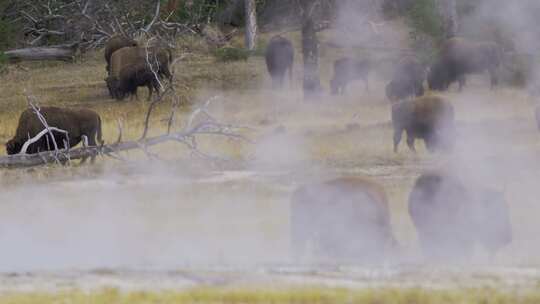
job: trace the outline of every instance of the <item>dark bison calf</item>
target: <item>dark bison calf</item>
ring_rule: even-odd
[[[105,45],[104,56],[107,64],[106,67],[107,72],[110,73],[110,63],[112,54],[116,51],[124,47],[135,47],[138,45],[136,41],[130,38],[118,35],[110,38]]]
[[[508,207],[503,193],[498,192],[463,181],[455,176],[438,172],[424,174],[417,179],[409,198],[409,212],[417,231],[420,245],[427,258],[446,258],[467,257],[471,254],[475,244],[481,244],[492,253],[494,253],[512,241],[512,230],[510,222]]]
[[[294,49],[292,43],[287,39],[279,35],[271,38],[266,50],[265,59],[268,71],[272,79],[273,87],[278,88],[282,87],[285,75],[288,70],[289,74],[289,80],[292,84],[292,72],[294,60]]]
[[[59,149],[67,149],[65,143],[68,142],[70,148],[75,146],[81,142],[84,136],[87,136],[89,146],[96,146],[103,143],[102,139],[101,120],[99,115],[94,111],[86,109],[70,109],[54,107],[42,107],[40,111],[50,127],[55,127],[69,132],[67,136],[63,133],[53,131],[55,141]],[[32,109],[26,109],[20,116],[15,136],[6,143],[6,150],[8,155],[20,153],[25,142],[39,133],[44,130],[44,126]],[[30,154],[46,151],[54,150],[54,145],[52,139],[48,133],[35,143],[30,144],[26,152]]]
[[[460,91],[465,84],[465,78],[466,74],[475,73],[481,73],[487,70],[490,75],[490,80],[492,89],[498,82],[496,71],[501,64],[502,54],[500,47],[496,43],[490,42],[476,42],[461,38],[451,38],[444,43],[440,53],[436,62],[430,69],[428,76],[428,84],[430,89],[435,90],[446,90],[453,82],[458,81]]]
[[[139,86],[146,86],[149,92],[148,97],[150,101],[154,90],[159,95],[160,86],[158,78],[146,63],[141,62],[136,64],[130,65],[123,68],[119,75],[119,82],[116,95],[117,99],[123,99],[127,95],[138,98],[137,91]]]
[[[369,89],[369,74],[371,67],[371,63],[367,60],[362,60],[358,61],[351,58],[342,58],[334,61],[334,75],[330,82],[331,91],[333,95],[340,94],[345,94],[347,85],[352,81],[359,80],[363,80],[365,84],[365,90],[368,91]]]
[[[401,140],[403,131],[407,133],[407,144],[410,150],[416,152],[414,144],[416,138],[423,139],[426,145],[427,149],[431,152],[438,150],[452,149],[455,140],[454,117],[454,110],[452,105],[441,97],[435,96],[424,96],[411,100],[403,101],[392,105],[392,120],[394,131],[393,141],[394,143],[394,152],[398,152],[398,146]]]
[[[295,257],[300,259],[306,254],[313,254],[318,258],[329,259],[333,261],[375,261],[383,257],[387,249],[391,249],[396,244],[391,229],[387,198],[384,189],[379,184],[360,177],[350,178],[339,178],[329,181],[302,186],[294,192],[291,202],[291,244]]]
[[[414,96],[418,97],[424,95],[424,90],[423,83],[426,77],[425,68],[415,57],[406,57],[399,61],[398,65],[393,75],[391,82],[386,85],[386,97],[392,102],[396,102]]]

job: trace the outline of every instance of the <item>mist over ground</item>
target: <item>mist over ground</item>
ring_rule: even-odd
[[[95,167],[82,166],[67,169],[55,167],[5,171],[0,174],[0,271],[0,278],[35,273],[38,281],[44,273],[65,274],[75,272],[83,282],[86,274],[95,275],[95,270],[120,281],[144,275],[122,275],[122,271],[172,273],[183,269],[213,271],[236,269],[275,275],[260,280],[265,283],[279,281],[349,286],[396,286],[409,277],[417,285],[430,287],[438,277],[450,285],[464,274],[463,284],[502,280],[505,285],[518,282],[528,286],[540,279],[540,224],[537,219],[540,212],[540,134],[536,128],[533,110],[538,101],[523,88],[504,85],[490,91],[488,76],[484,74],[468,76],[464,92],[458,92],[455,85],[442,94],[455,108],[457,139],[453,152],[429,154],[421,142],[416,143],[419,153],[413,154],[402,141],[399,153],[393,154],[390,106],[383,92],[393,66],[402,56],[411,54],[408,23],[401,19],[387,21],[373,1],[355,8],[363,10],[361,15],[346,5],[338,11],[336,27],[321,33],[321,81],[325,91],[319,100],[303,100],[301,89],[302,73],[299,32],[282,33],[292,40],[296,51],[293,86],[273,91],[262,58],[254,57],[243,63],[224,64],[211,68],[232,75],[248,70],[263,79],[247,88],[239,89],[205,82],[194,94],[201,104],[211,96],[220,96],[208,109],[218,121],[250,127],[249,135],[253,143],[206,138],[201,141],[201,150],[228,159],[224,161],[209,161],[195,157],[178,146],[159,147],[154,150],[168,157],[166,161],[148,160],[140,153],[128,155],[132,162],[126,164],[101,159]],[[342,176],[366,175],[384,186],[389,202],[391,226],[399,246],[384,260],[375,264],[312,265],[308,267],[292,263],[290,238],[290,197],[298,186]],[[409,193],[417,177],[430,169],[460,175],[472,185],[480,185],[503,193],[508,204],[513,233],[513,241],[493,256],[479,245],[471,260],[433,263],[425,259],[419,247],[417,234],[407,209]],[[535,1],[486,2],[464,17],[458,36],[477,37],[485,34],[479,26],[488,19],[511,36],[515,48],[504,51],[528,54],[537,52],[538,36],[534,9],[539,5]],[[375,67],[370,76],[370,91],[365,91],[362,81],[353,82],[344,96],[330,96],[328,84],[333,72],[332,61],[342,56],[371,59]],[[26,79],[18,84],[4,84],[5,89],[20,93],[23,87],[31,84],[45,103],[55,103],[46,93],[51,85],[61,86],[68,78],[91,83],[101,81],[102,62],[92,58],[86,68],[51,83],[42,84],[43,74],[26,77],[16,73],[5,77]],[[142,107],[148,104],[141,101],[121,105],[111,102],[92,104],[96,89],[90,85],[79,92],[82,103],[96,108],[107,121],[107,142],[113,141],[116,135],[113,120],[115,107]],[[214,63],[205,58],[199,61],[185,62],[176,67],[177,76],[187,69],[198,71]],[[10,126],[1,135],[7,139],[17,124],[11,117]],[[178,120],[181,126],[189,118],[189,110],[184,109]],[[473,281],[477,273],[487,276],[486,281]],[[354,239],[358,233],[351,231],[341,239]],[[126,128],[139,130],[140,120]],[[60,74],[64,66],[54,66],[51,70]],[[172,275],[158,278],[164,281],[178,279]],[[156,129],[163,128],[163,122],[153,121]],[[185,284],[191,287],[200,283],[194,280]],[[162,110],[158,115],[162,120],[168,113]],[[538,75],[535,63],[531,75]],[[263,33],[265,39],[274,33]]]

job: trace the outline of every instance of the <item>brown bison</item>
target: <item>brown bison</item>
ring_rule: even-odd
[[[417,179],[409,197],[409,213],[416,228],[421,247],[427,258],[444,258],[467,257],[471,254],[475,244],[484,245],[492,254],[512,241],[512,230],[510,222],[508,207],[503,193],[477,186],[470,182],[466,182],[451,174],[434,172],[424,174]]]
[[[540,129],[540,105],[538,105],[535,112],[536,120],[539,131]]]
[[[122,99],[127,95],[131,95],[133,97],[138,98],[137,91],[139,86],[146,86],[149,92],[148,99],[150,101],[154,90],[159,95],[160,86],[158,78],[145,62],[141,62],[139,63],[127,66],[122,69],[119,75],[119,81],[117,89],[117,98]]]
[[[391,82],[386,86],[386,97],[392,102],[396,102],[414,96],[418,97],[424,95],[424,90],[423,83],[426,77],[425,68],[417,58],[409,56],[400,60],[396,69],[394,72]]]
[[[89,146],[96,146],[103,143],[102,138],[101,121],[100,117],[96,112],[86,109],[70,109],[54,107],[42,107],[40,111],[49,126],[64,130],[68,132],[67,136],[63,133],[53,131],[55,141],[59,149],[63,149],[68,148],[65,143],[69,143],[69,148],[73,147],[82,141],[84,135],[87,137]],[[20,153],[25,142],[30,138],[34,137],[44,129],[44,126],[32,109],[26,109],[20,116],[15,136],[6,143],[6,150],[8,155]],[[52,138],[47,134],[38,141],[29,145],[26,153],[31,154],[46,151],[54,150],[54,146]]]
[[[394,131],[393,141],[394,143],[394,152],[398,152],[398,146],[401,140],[403,131],[407,133],[407,144],[410,150],[416,152],[414,144],[416,138],[423,139],[428,150],[432,152],[439,150],[452,149],[455,137],[454,120],[454,110],[452,105],[443,98],[436,96],[423,96],[412,100],[403,101],[392,105],[392,120]]]
[[[317,257],[353,261],[373,261],[383,256],[387,250],[396,244],[391,230],[387,198],[384,189],[379,184],[360,177],[347,177],[306,185],[298,188],[292,196],[290,220],[291,224],[291,243],[294,254],[299,259],[311,249]]]
[[[121,100],[126,97],[129,93],[135,93],[132,89],[125,91],[119,87],[122,82],[121,75],[127,76],[128,71],[136,71],[143,72],[146,76],[140,77],[133,75],[129,75],[129,79],[134,80],[149,79],[147,76],[150,73],[162,80],[165,75],[169,80],[173,77],[169,69],[169,64],[172,60],[170,51],[156,48],[129,47],[125,47],[113,53],[111,60],[110,74],[105,80],[107,84],[111,97]],[[136,86],[141,86],[154,87],[154,83],[144,83],[138,82]],[[130,68],[122,73],[125,67],[138,66],[138,68]],[[133,83],[128,86],[122,88],[131,88],[136,85]],[[144,65],[148,71],[144,71],[139,68]],[[152,63],[149,66],[148,62]],[[149,95],[152,95],[150,90]]]
[[[106,69],[109,74],[110,72],[110,63],[112,54],[117,50],[118,50],[124,47],[135,47],[138,45],[136,41],[130,38],[128,38],[124,36],[117,35],[112,37],[107,41],[107,42],[105,46],[104,56],[107,64]]]
[[[365,84],[365,90],[368,91],[369,89],[369,85],[368,78],[371,67],[369,60],[355,60],[351,58],[340,58],[334,62],[334,75],[330,82],[331,91],[333,95],[340,94],[344,94],[346,90],[347,85],[352,81],[359,80],[363,80]]]
[[[496,72],[501,63],[502,57],[502,52],[500,48],[496,43],[490,42],[478,42],[472,41],[462,38],[451,38],[444,43],[440,52],[437,60],[431,67],[428,76],[428,84],[430,89],[435,90],[446,90],[453,82],[458,81],[460,91],[465,84],[465,75],[472,73],[481,73],[485,71],[489,71],[491,86],[492,88],[497,85],[498,81]]]
[[[265,59],[268,71],[272,79],[273,87],[275,88],[282,87],[285,75],[288,70],[289,74],[289,80],[292,84],[292,72],[294,60],[294,49],[292,43],[287,39],[278,35],[273,37],[272,37],[267,47],[265,55]]]

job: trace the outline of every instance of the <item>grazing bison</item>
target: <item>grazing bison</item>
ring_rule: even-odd
[[[424,90],[423,83],[426,77],[425,68],[416,58],[408,56],[400,60],[396,69],[394,72],[391,82],[386,86],[386,97],[392,102],[396,102],[414,96],[418,97],[424,95]]]
[[[512,230],[509,217],[508,207],[503,193],[478,186],[452,175],[438,172],[425,173],[417,179],[409,197],[409,212],[417,231],[420,244],[425,255],[430,258],[468,257],[472,252],[475,244],[481,244],[492,254],[512,241]]]
[[[112,54],[117,50],[118,50],[124,47],[135,47],[138,45],[136,41],[130,38],[118,35],[110,38],[107,42],[105,46],[104,56],[107,64],[106,69],[109,74],[110,72],[110,63]]]
[[[334,75],[330,82],[331,91],[333,95],[340,94],[344,94],[347,86],[349,82],[361,79],[365,84],[365,90],[368,91],[369,89],[369,85],[368,78],[371,67],[369,60],[362,60],[358,61],[351,58],[340,58],[334,62]]]
[[[103,143],[102,138],[101,121],[100,117],[96,112],[86,109],[70,109],[54,107],[42,107],[40,111],[50,127],[54,127],[64,130],[68,132],[68,137],[63,133],[53,131],[55,141],[59,149],[63,149],[67,148],[64,142],[68,142],[70,148],[75,146],[82,141],[83,136],[87,137],[89,146],[95,146]],[[26,109],[20,116],[15,136],[6,143],[6,150],[8,155],[20,153],[25,142],[30,138],[34,137],[45,128],[32,109]],[[54,145],[51,137],[48,134],[35,143],[30,144],[26,152],[32,154],[44,151],[54,150]]]
[[[287,39],[279,35],[271,38],[265,54],[265,58],[268,71],[272,79],[274,89],[275,88],[282,87],[285,75],[288,70],[289,74],[289,80],[292,84],[292,72],[294,60],[294,49],[292,43]]]
[[[461,38],[451,38],[444,43],[440,52],[437,60],[432,66],[428,75],[428,84],[430,89],[435,90],[446,90],[453,82],[458,81],[460,91],[465,84],[465,75],[472,73],[481,73],[485,71],[489,71],[491,86],[492,88],[497,85],[498,81],[496,73],[497,68],[501,65],[502,53],[500,48],[496,43],[490,42],[476,42]]]
[[[137,98],[137,90],[139,86],[147,86],[149,93],[148,100],[151,100],[152,94],[154,89],[159,96],[159,82],[155,75],[146,63],[141,62],[136,64],[135,64],[124,67],[121,71],[119,75],[119,82],[116,95],[118,99],[123,99],[126,95],[130,95]]]
[[[407,133],[407,144],[410,150],[416,152],[414,144],[416,138],[423,139],[429,152],[434,152],[438,150],[445,150],[452,149],[455,137],[454,122],[454,110],[452,105],[441,97],[435,96],[423,96],[412,100],[403,101],[392,105],[392,120],[394,131],[393,141],[394,143],[394,152],[398,152],[398,146],[401,140],[403,131]]]
[[[149,49],[136,47],[125,47],[113,53],[111,60],[110,74],[105,80],[109,89],[111,97],[121,100],[129,93],[133,93],[132,89],[129,92],[121,90],[120,85],[121,82],[120,75],[126,67],[135,66],[140,66],[137,68],[130,68],[124,71],[123,75],[126,76],[127,71],[143,71],[139,68],[143,65],[146,65],[147,69],[151,71],[155,71],[158,78],[162,79],[164,76],[171,80],[172,76],[169,70],[169,64],[172,58],[170,52],[162,49],[150,48]],[[137,86],[142,86],[153,87],[153,83],[142,83],[138,82]],[[148,79],[148,77],[138,77],[133,75],[129,75],[129,79],[134,80],[138,78],[140,79],[144,78]],[[132,84],[126,87],[132,87],[136,84]],[[152,64],[148,66],[148,60]],[[149,73],[144,72],[146,76]],[[151,90],[148,94],[151,95]]]
[[[300,258],[305,254],[313,253],[317,257],[353,261],[374,261],[385,255],[385,251],[396,244],[391,230],[388,205],[385,191],[379,184],[360,177],[350,177],[348,178],[339,178],[325,182],[311,184],[303,186],[297,189],[292,196],[291,205],[291,244],[296,257]],[[307,252],[310,248],[314,252]]]
[[[540,129],[540,105],[538,105],[535,112],[536,120],[539,131]]]

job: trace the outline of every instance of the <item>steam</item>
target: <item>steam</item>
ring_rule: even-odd
[[[173,269],[188,266],[277,264],[290,262],[290,195],[297,186],[341,173],[330,170],[324,172],[312,168],[318,165],[310,148],[310,132],[319,132],[308,129],[325,116],[325,107],[342,107],[336,99],[323,100],[324,105],[300,103],[295,96],[302,95],[294,89],[271,93],[266,85],[257,93],[242,91],[233,93],[202,90],[207,95],[224,96],[222,100],[248,99],[254,96],[261,104],[218,103],[209,110],[218,112],[219,119],[229,120],[227,106],[234,106],[237,112],[250,111],[249,107],[261,107],[265,112],[253,120],[227,122],[258,126],[259,132],[247,163],[232,171],[210,172],[207,167],[193,175],[183,165],[140,165],[136,172],[118,173],[106,171],[94,178],[69,181],[48,181],[41,184],[24,184],[3,187],[0,192],[0,272],[21,271],[109,268],[130,268]],[[534,125],[530,100],[521,89],[499,89],[491,92],[483,75],[471,77],[463,93],[444,93],[456,108],[458,135],[455,150],[447,154],[437,154],[425,162],[426,155],[410,156],[411,162],[415,162],[414,173],[407,172],[407,191],[399,194],[398,202],[390,201],[391,217],[409,215],[395,215],[396,209],[406,213],[406,207],[397,205],[405,202],[414,178],[426,170],[437,168],[464,176],[473,183],[503,192],[508,203],[515,237],[513,243],[502,251],[492,260],[485,254],[479,254],[478,262],[502,265],[539,265],[540,241],[537,237],[540,190],[540,157],[538,151],[538,135]],[[329,39],[345,47],[342,53],[355,54],[353,46],[375,46],[367,56],[382,56],[379,46],[398,50],[405,46],[407,34],[400,24],[393,29],[391,21],[381,21],[379,8],[370,1],[358,1],[358,5],[342,6],[338,13],[338,31]],[[537,20],[531,8],[539,7],[537,1],[486,1],[462,21],[462,35],[478,31],[479,21],[489,18],[511,33],[517,51],[530,52],[539,48]],[[387,104],[379,104],[384,112],[376,127],[384,129],[389,153],[392,163],[399,163],[404,157],[391,154],[392,138],[388,125],[390,111]],[[362,85],[357,91],[348,91],[349,97],[362,101],[373,96],[364,94]],[[368,149],[373,142],[351,136],[361,149]],[[348,231],[339,236],[341,240],[358,240],[356,231]],[[384,95],[383,84],[378,83],[375,94]],[[319,110],[319,116],[307,117],[314,108]],[[414,240],[398,240],[402,245],[409,246]],[[400,52],[391,52],[388,57],[399,58]],[[353,168],[357,172],[370,172],[368,168]],[[414,261],[421,261],[418,248]],[[359,101],[358,112],[366,105]],[[384,177],[374,176],[373,180],[382,181]],[[267,172],[275,171],[280,173],[273,176]],[[393,226],[394,232],[404,227]],[[240,115],[230,115],[239,121]]]

